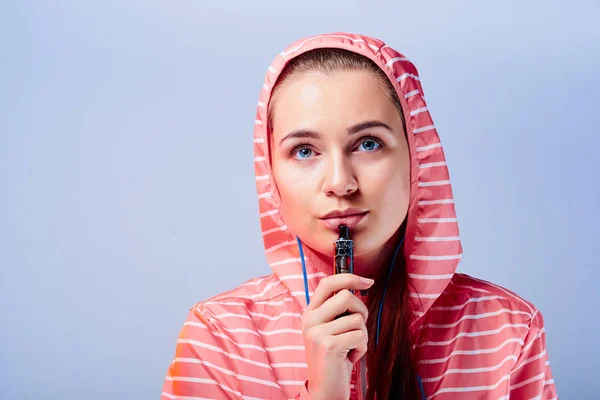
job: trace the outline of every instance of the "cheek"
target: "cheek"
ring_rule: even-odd
[[[314,190],[307,186],[304,180],[298,179],[292,171],[287,171],[283,167],[274,175],[281,200],[281,207],[282,217],[288,226],[293,227],[309,217],[312,213],[311,207],[314,196]]]
[[[387,221],[396,224],[397,220],[404,217],[409,200],[410,184],[409,164],[405,165],[389,162],[391,163],[382,163],[376,167],[367,168],[361,183],[363,195],[369,198],[370,204],[383,222]]]

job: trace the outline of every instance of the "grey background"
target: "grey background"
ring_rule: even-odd
[[[595,1],[480,2],[316,1],[289,2],[115,1],[1,1],[0,11],[0,399],[157,399],[185,316],[192,304],[269,271],[263,252],[253,174],[252,134],[256,102],[268,64],[287,44],[303,36],[341,30],[377,36],[412,59],[420,70],[428,105],[447,151],[465,254],[459,270],[508,287],[537,305],[547,320],[548,349],[559,393],[563,399],[598,399],[598,253],[599,215],[598,163],[600,8]]]

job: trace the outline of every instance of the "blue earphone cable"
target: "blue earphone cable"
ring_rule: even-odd
[[[308,284],[307,273],[306,269],[305,260],[302,244],[302,243],[298,237],[296,237],[299,249],[302,268],[303,274],[305,293],[307,307],[310,303]]]
[[[418,374],[416,375],[419,386],[421,393],[421,398],[424,400],[426,400],[425,392],[421,377]]]

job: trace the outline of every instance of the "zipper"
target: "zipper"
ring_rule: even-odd
[[[363,400],[366,399],[367,388],[366,377],[366,355],[361,358],[359,368],[359,378],[360,382],[359,387],[359,399]]]

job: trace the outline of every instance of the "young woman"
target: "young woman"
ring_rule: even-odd
[[[375,399],[551,399],[557,397],[546,351],[543,317],[533,304],[499,286],[455,272],[462,255],[449,175],[440,141],[427,107],[416,68],[409,60],[377,39],[346,33],[336,33],[307,38],[294,43],[278,56],[268,70],[256,113],[254,140],[256,180],[265,253],[274,274],[249,281],[235,289],[194,305],[184,325],[164,384],[162,399]],[[333,274],[333,245],[340,225],[348,226],[354,245],[354,274]]]

